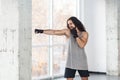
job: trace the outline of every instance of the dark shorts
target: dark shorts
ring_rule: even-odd
[[[67,68],[65,68],[65,72],[64,77],[67,78],[74,78],[75,76],[76,71],[78,71],[78,72],[81,78],[82,77],[89,77],[89,71],[87,70],[79,70]]]

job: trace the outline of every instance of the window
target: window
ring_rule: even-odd
[[[65,36],[53,36],[42,34],[35,34],[34,31],[35,28],[46,29],[61,29],[66,28],[66,20],[71,16],[78,16],[78,4],[79,0],[32,0],[32,31],[33,29],[32,38],[32,75],[33,79],[37,79],[55,77],[61,75],[63,75],[66,61],[67,55],[67,44]]]
[[[66,24],[66,20],[71,16],[76,16],[76,0],[72,1],[74,0],[53,0],[53,13],[52,11],[53,15],[52,19],[53,21],[53,27],[51,28],[56,29],[62,29],[67,27]],[[64,72],[65,65],[66,61],[67,53],[66,47],[67,47],[66,43],[66,39],[65,36],[53,36],[53,43],[52,41],[53,45],[53,75],[62,75]]]
[[[48,24],[49,8],[49,4],[48,0],[32,0],[32,27],[33,31],[32,36],[32,47],[33,45],[32,50],[32,76],[34,77],[49,76],[49,36],[46,35],[34,34],[34,29],[37,28],[43,29],[50,28],[47,26]]]

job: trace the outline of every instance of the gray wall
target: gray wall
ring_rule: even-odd
[[[118,6],[118,13],[117,11],[118,15],[118,57],[119,55],[118,59],[119,63],[118,61],[118,67],[119,67],[118,71],[119,73],[118,74],[120,75],[120,1],[118,0],[117,4]]]
[[[120,11],[119,13],[120,9],[120,0],[106,0],[106,25],[107,23],[106,28],[106,32],[107,38],[106,36],[107,42],[107,74],[110,75],[120,75],[120,33],[119,35],[120,31]]]
[[[31,58],[32,60],[32,53],[31,55],[32,51],[32,40],[31,42],[32,38],[32,17],[31,19],[32,15],[32,0],[18,0],[19,6],[18,5],[19,13],[19,80],[31,80],[32,75],[31,74],[32,69],[31,66],[32,68],[32,63]]]

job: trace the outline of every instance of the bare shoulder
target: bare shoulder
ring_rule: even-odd
[[[71,37],[70,36],[70,30],[68,29],[62,29],[64,32],[67,38]]]
[[[87,31],[85,32],[84,30],[82,33],[83,36],[88,37],[88,35],[89,35]]]

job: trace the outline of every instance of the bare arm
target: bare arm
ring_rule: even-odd
[[[77,37],[76,40],[79,46],[79,47],[84,48],[88,40],[88,33],[87,32],[83,32],[82,34],[83,36],[81,38]]]
[[[46,30],[45,29],[43,33],[45,34],[52,35],[66,35],[66,29],[58,30],[47,29]]]
[[[55,30],[51,29],[44,29],[46,30],[39,29],[35,29],[35,33],[43,33],[49,35],[60,35],[58,36],[65,35],[67,37],[71,36],[70,35],[70,30],[68,29]]]

